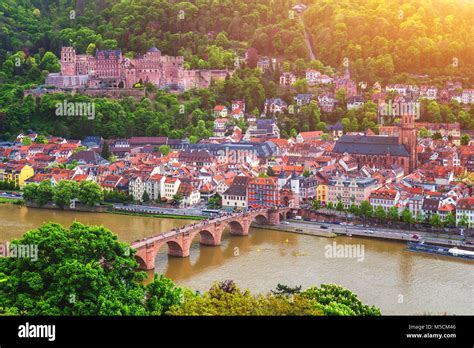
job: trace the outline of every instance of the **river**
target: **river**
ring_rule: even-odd
[[[189,258],[168,258],[166,248],[161,249],[156,259],[156,272],[163,273],[180,285],[205,292],[215,280],[233,279],[240,287],[259,292],[267,292],[280,283],[292,286],[299,285],[306,287],[328,283],[336,283],[348,288],[359,296],[363,302],[380,307],[383,314],[474,314],[474,264],[470,261],[406,251],[403,243],[349,237],[325,238],[252,228],[248,237],[231,236],[228,232],[224,233],[221,247],[200,246],[197,237],[192,245]],[[78,213],[36,209],[5,204],[0,206],[0,242],[20,237],[26,231],[37,227],[46,221],[54,221],[67,226],[74,220],[87,224],[103,225],[117,234],[122,241],[128,242],[187,224],[190,220],[166,219],[109,214]],[[328,257],[327,250],[334,242],[338,245],[349,244],[358,246],[363,253],[354,258]]]

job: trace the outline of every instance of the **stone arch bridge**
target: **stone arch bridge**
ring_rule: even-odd
[[[200,244],[204,245],[217,246],[221,244],[221,238],[225,228],[228,226],[232,235],[244,236],[248,235],[251,223],[255,222],[260,225],[277,225],[283,220],[291,216],[292,212],[291,208],[270,208],[226,215],[212,220],[202,221],[187,225],[183,228],[174,230],[147,238],[143,240],[132,242],[131,247],[137,250],[135,256],[140,265],[140,269],[150,270],[155,268],[155,260],[158,252],[162,246],[167,245],[168,249],[168,255],[178,257],[189,257],[190,249],[193,240],[198,234],[200,237]]]

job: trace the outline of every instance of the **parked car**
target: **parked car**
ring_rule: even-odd
[[[324,225],[321,225],[320,228],[323,229],[328,229],[328,227]]]
[[[419,238],[420,240],[420,236],[416,234],[413,234],[411,237],[414,239],[418,240]]]
[[[291,224],[287,221],[282,221],[281,223],[286,225]]]
[[[302,217],[298,215],[293,218],[296,220],[302,220]]]

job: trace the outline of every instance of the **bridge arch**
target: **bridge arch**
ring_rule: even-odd
[[[147,264],[146,260],[143,259],[141,255],[137,254],[135,254],[135,259],[138,263],[139,265],[139,269],[152,269],[149,267],[151,266]],[[156,255],[155,256],[156,258]]]
[[[248,233],[243,225],[238,221],[234,220],[227,223],[227,224],[230,228],[230,233],[233,235],[247,235]]]
[[[175,241],[172,240],[165,243],[168,245],[168,255],[173,256],[183,257],[185,256],[185,252],[182,245],[179,243]],[[155,259],[158,252],[158,249],[155,254]]]
[[[191,240],[190,245],[191,245],[196,236],[199,235],[199,241],[201,245],[210,245],[214,246],[216,245],[220,245],[221,237],[221,232],[220,234],[218,230],[213,232],[207,229],[203,229],[205,230],[200,230],[196,232],[191,236]]]
[[[255,216],[254,219],[255,222],[260,225],[268,225],[269,223],[268,218],[266,216],[262,214],[259,214]]]

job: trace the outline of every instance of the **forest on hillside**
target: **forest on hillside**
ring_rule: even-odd
[[[301,84],[305,69],[313,68],[329,74],[342,70],[344,60],[348,63],[352,76],[359,81],[389,83],[437,84],[439,88],[449,79],[462,79],[466,89],[474,85],[474,2],[465,0],[410,1],[386,0],[301,0],[309,7],[302,13],[303,22],[292,8],[301,1],[281,0],[203,0],[181,1],[155,0],[1,0],[0,5],[0,133],[0,139],[12,139],[18,132],[32,129],[44,133],[77,138],[91,134],[100,134],[106,137],[121,137],[130,135],[165,135],[174,138],[190,137],[193,142],[212,134],[213,124],[212,108],[218,103],[228,105],[232,99],[245,99],[248,111],[258,115],[262,112],[265,98],[281,97],[286,103],[293,103],[293,94],[288,90],[281,91],[277,82],[282,71],[292,71],[299,77],[297,93],[305,93],[307,89]],[[92,53],[97,49],[120,49],[128,56],[137,56],[155,44],[165,55],[184,55],[186,68],[234,69],[236,57],[242,57],[247,48],[255,48],[260,56],[277,57],[282,64],[277,69],[262,73],[249,64],[240,68],[233,76],[213,84],[208,91],[190,91],[179,97],[147,87],[147,98],[143,101],[96,99],[97,116],[94,120],[58,119],[54,113],[54,104],[66,97],[62,94],[37,98],[23,97],[24,89],[43,84],[48,73],[60,71],[58,57],[62,45],[73,45],[79,53]],[[306,130],[325,130],[325,125],[340,120],[348,131],[370,128],[377,132],[375,104],[369,102],[357,111],[339,107],[331,114],[322,113],[316,105],[310,105],[291,115],[282,113],[277,119],[284,137]],[[460,122],[462,128],[474,128],[474,108],[463,110],[457,102],[442,106],[433,101],[422,110],[421,120],[439,122]],[[316,52],[316,61],[310,61],[304,38],[305,27]],[[340,105],[345,105],[345,95],[337,94]],[[74,96],[73,100],[90,101],[86,96]],[[179,105],[185,105],[186,114],[179,113]]]

